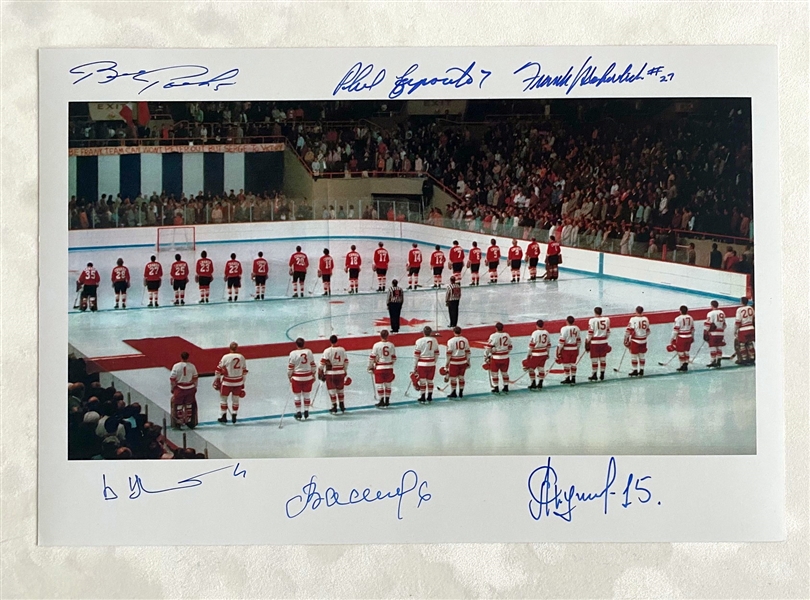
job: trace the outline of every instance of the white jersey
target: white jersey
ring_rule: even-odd
[[[694,331],[694,322],[692,316],[688,315],[680,315],[675,319],[673,331],[673,340],[677,337],[688,339],[693,337]]]
[[[639,342],[645,342],[649,333],[649,329],[650,325],[649,320],[646,316],[641,315],[637,315],[630,318],[629,322],[626,329],[626,337],[629,337],[633,340]]]
[[[565,350],[569,350],[578,349],[581,339],[581,331],[577,325],[566,325],[560,329],[559,346]]]
[[[470,351],[470,345],[468,340],[463,336],[453,336],[447,343],[446,355],[449,364],[463,365],[469,363]]]
[[[345,351],[342,347],[336,346],[334,347],[330,347],[325,350],[320,361],[321,366],[324,370],[325,374],[344,374],[349,361]]]
[[[369,367],[372,368],[390,370],[394,368],[394,363],[396,360],[396,349],[393,343],[381,340],[373,345],[369,359]]]
[[[507,358],[512,348],[512,342],[509,334],[501,331],[493,333],[489,338],[486,344],[486,348],[494,359],[503,359]]]
[[[529,351],[532,356],[548,356],[549,349],[551,345],[550,334],[544,329],[536,329],[532,334],[529,343]]]
[[[196,367],[191,363],[182,361],[175,364],[172,368],[170,378],[172,385],[180,389],[195,389],[198,375]]]
[[[705,330],[721,334],[725,331],[726,326],[725,319],[725,315],[723,311],[719,309],[712,309],[707,315],[704,325]]]
[[[742,306],[737,309],[735,319],[735,331],[749,331],[754,330],[754,309],[750,306]]]
[[[291,375],[293,380],[302,381],[306,381],[314,378],[315,364],[315,360],[313,354],[309,349],[304,348],[302,349],[297,349],[290,353],[288,365],[288,375]]]
[[[439,345],[437,340],[432,337],[426,336],[419,339],[416,344],[414,352],[414,356],[417,361],[417,366],[435,366],[439,353]]]
[[[610,318],[598,316],[590,319],[588,327],[588,334],[587,338],[591,344],[607,344],[610,333]]]
[[[244,377],[247,373],[246,362],[244,356],[238,353],[228,353],[223,356],[218,365],[216,371],[221,377],[223,383],[231,386],[242,385],[244,382]]]

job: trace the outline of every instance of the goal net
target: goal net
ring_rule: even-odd
[[[170,227],[159,227],[157,230],[156,250],[159,252],[164,251],[183,250],[194,250],[196,243],[196,236],[195,227],[191,226],[174,226]]]

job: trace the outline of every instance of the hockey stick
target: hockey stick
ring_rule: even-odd
[[[279,429],[283,429],[283,419],[285,415],[289,400],[289,396],[287,396],[281,416],[279,420]]]
[[[78,309],[79,307],[79,302],[81,290],[80,289],[76,291],[76,292],[73,305],[73,309]]]
[[[318,385],[317,383],[315,392],[312,397],[310,404],[309,410],[312,411],[314,410],[316,400],[322,383],[320,379],[318,379]]]
[[[617,368],[614,368],[613,371],[618,373],[621,371],[621,367],[625,356],[627,351],[627,347],[625,346],[624,350],[620,359],[620,362]]]
[[[733,359],[737,356],[737,352],[735,352],[731,355],[727,356],[721,356],[721,360],[729,360]]]
[[[514,384],[522,380],[528,373],[529,372],[524,372],[523,374],[516,379],[512,380],[511,379],[508,383],[509,385]]]
[[[318,280],[317,278],[313,280],[313,284],[308,292],[309,295],[313,295],[313,294],[318,282]]]
[[[289,279],[288,280],[288,284],[285,293],[285,297],[290,295],[290,288],[292,281],[291,275]]]
[[[143,286],[143,291],[141,301],[141,305],[144,306],[146,305],[146,301],[147,289],[146,285]]]
[[[678,352],[673,352],[673,354],[668,361],[664,362],[658,362],[659,367],[660,366],[666,366],[670,364],[674,358],[678,356]]]
[[[692,364],[700,353],[705,344],[705,340],[704,339],[694,356],[689,360],[689,364]]]

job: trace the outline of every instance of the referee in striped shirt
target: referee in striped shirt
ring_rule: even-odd
[[[451,276],[449,284],[446,291],[446,305],[449,311],[450,322],[449,327],[452,328],[457,326],[459,308],[459,304],[461,296],[461,287],[457,282],[455,276]]]
[[[394,333],[398,333],[400,326],[400,316],[404,298],[404,292],[398,285],[398,281],[395,279],[388,291],[387,306],[389,313],[391,332]]]

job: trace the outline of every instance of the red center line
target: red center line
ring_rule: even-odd
[[[227,347],[203,349],[178,336],[132,339],[123,341],[141,353],[86,358],[89,372],[110,372],[161,367],[169,369],[178,361],[181,352],[186,351],[201,375],[211,375],[223,354],[227,352]],[[249,360],[288,356],[296,347],[293,341],[276,343],[240,346],[239,351]],[[340,338],[338,343],[348,351],[368,350],[381,338],[377,334],[362,336]],[[463,335],[473,344],[480,346],[494,331],[494,323],[490,325],[463,328]],[[515,337],[529,337],[536,327],[535,322],[504,323],[504,331]],[[680,311],[674,310],[646,312],[651,325],[672,323]],[[390,340],[397,346],[413,346],[424,334],[420,331],[415,332],[391,334]],[[634,312],[607,316],[611,319],[611,328],[615,331],[625,328]],[[323,352],[329,345],[328,339],[310,340],[306,346],[315,353]],[[550,334],[558,333],[566,323],[564,319],[545,321],[545,328]],[[689,314],[697,321],[703,320],[711,308],[692,309]],[[445,341],[452,337],[452,332],[444,329],[435,333],[439,339]],[[589,317],[575,319],[575,324],[586,332]],[[722,308],[727,317],[735,316],[737,306]]]

